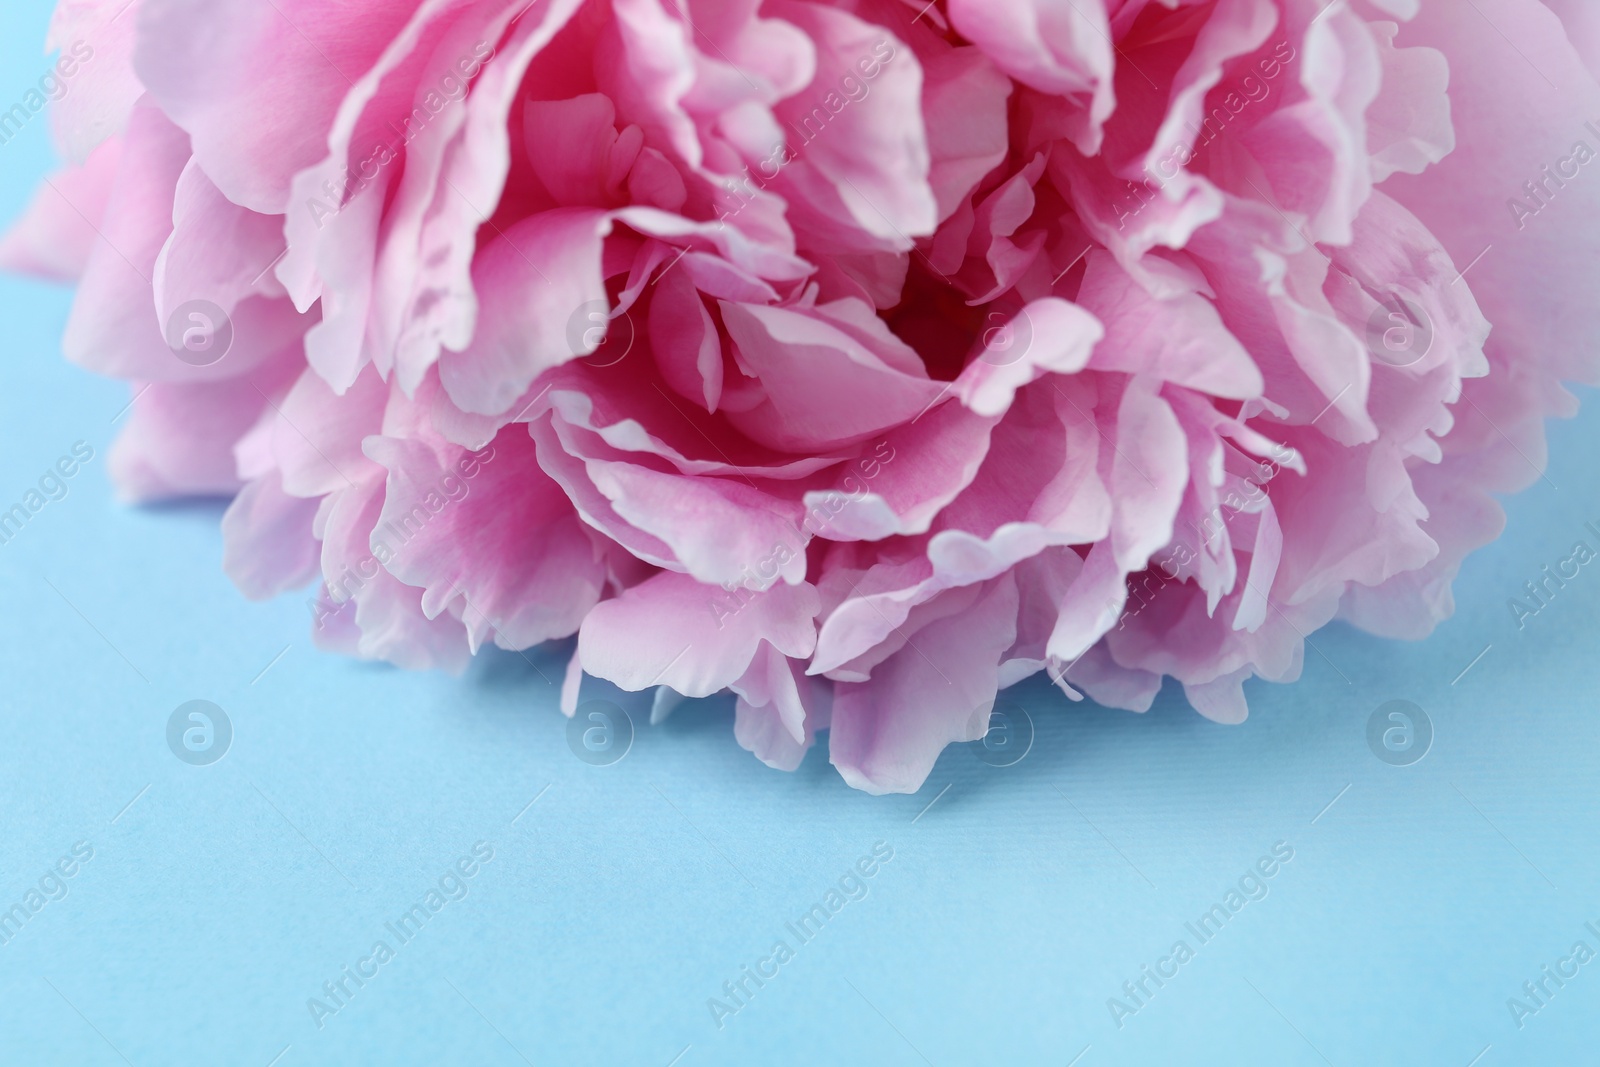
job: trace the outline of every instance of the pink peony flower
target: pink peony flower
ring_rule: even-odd
[[[1419,637],[1452,610],[1450,584],[1465,554],[1495,536],[1503,518],[1492,498],[1539,476],[1545,417],[1573,410],[1560,380],[1596,381],[1600,204],[1600,22],[1581,0],[357,0],[61,0],[50,40],[76,68],[54,120],[68,162],[0,247],[7,266],[79,282],[66,355],[139,391],[111,464],[127,498],[237,493],[224,521],[227,571],[247,595],[264,598],[320,580],[313,627],[322,646],[411,667],[458,668],[486,642],[514,650],[577,634],[562,704],[570,715],[584,673],[671,703],[732,689],[738,741],[771,766],[794,769],[821,729],[844,780],[870,792],[916,791],[946,744],[983,736],[997,692],[1043,670],[1068,696],[1143,711],[1169,676],[1206,717],[1242,721],[1246,678],[1296,679],[1309,633],[1338,617],[1384,635]]]

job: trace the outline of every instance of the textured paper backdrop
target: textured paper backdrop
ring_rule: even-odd
[[[313,650],[304,600],[249,605],[221,575],[217,503],[131,510],[110,499],[105,460],[128,395],[58,360],[67,292],[0,280],[5,376],[0,395],[0,510],[16,502],[80,440],[95,454],[0,554],[0,910],[44,884],[53,894],[0,948],[0,1064],[681,1064],[1445,1064],[1595,1062],[1600,1016],[1600,959],[1583,966],[1519,1029],[1506,1003],[1583,941],[1600,952],[1600,869],[1597,828],[1600,564],[1587,567],[1519,630],[1507,602],[1600,526],[1600,411],[1555,428],[1550,478],[1512,502],[1507,536],[1471,560],[1457,588],[1459,614],[1424,645],[1389,644],[1337,627],[1315,635],[1300,685],[1251,685],[1252,717],[1242,728],[1217,727],[1186,709],[1171,688],[1144,717],[1074,704],[1036,685],[1014,695],[1036,728],[1028,755],[1004,769],[951,749],[919,796],[874,798],[847,790],[817,750],[793,776],[767,770],[735,745],[727,702],[691,704],[654,729],[631,697],[638,737],[622,762],[599,768],[576,759],[554,700],[562,656],[489,654],[461,681],[354,663]],[[0,98],[19,98],[40,73],[47,4],[30,0],[0,14]],[[1368,718],[1389,700],[1414,701],[1433,723],[1432,747],[1419,763],[1391,767],[1368,749]],[[172,710],[195,698],[222,706],[234,729],[226,756],[207,767],[179,761],[166,741]],[[13,217],[50,161],[43,116],[0,150],[0,216]],[[1244,884],[1255,896],[1204,942],[1191,928],[1275,847],[1293,856]],[[464,858],[449,900],[404,942],[389,928]],[[829,917],[820,929],[790,927],[819,902]],[[1157,987],[1144,966],[1177,972]]]

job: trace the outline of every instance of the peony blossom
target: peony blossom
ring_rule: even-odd
[[[137,397],[109,463],[127,499],[226,493],[225,568],[248,597],[316,588],[311,627],[320,646],[411,668],[460,669],[485,643],[516,650],[577,635],[561,703],[571,715],[585,674],[653,695],[656,709],[731,689],[737,741],[770,766],[792,770],[824,730],[830,761],[850,785],[876,793],[918,790],[945,745],[984,736],[997,692],[1042,671],[1070,698],[1144,711],[1168,677],[1207,718],[1241,722],[1246,679],[1295,680],[1311,633],[1336,618],[1385,636],[1421,637],[1449,613],[1457,568],[1503,524],[1494,498],[1540,476],[1544,418],[1574,410],[1561,382],[1599,379],[1600,21],[1584,0],[322,0],[61,0],[49,35],[66,87],[52,114],[65,163],[0,245],[4,265],[79,285],[63,345],[69,360],[129,382]]]

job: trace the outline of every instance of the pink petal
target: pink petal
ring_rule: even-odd
[[[815,646],[814,618],[820,603],[811,585],[777,585],[764,592],[724,590],[672,572],[663,572],[595,607],[585,619],[578,638],[584,671],[632,692],[663,684],[688,697],[704,697],[730,686],[745,673],[764,641],[786,656],[807,657]]]

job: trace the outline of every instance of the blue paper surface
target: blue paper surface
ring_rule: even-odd
[[[1075,704],[1036,683],[1008,695],[1034,727],[1031,746],[1016,764],[950,749],[919,796],[873,798],[847,789],[817,750],[794,775],[767,770],[735,744],[727,701],[691,703],[654,728],[643,702],[594,686],[630,712],[637,732],[626,758],[604,767],[577,759],[555,698],[566,649],[484,655],[463,680],[357,663],[313,650],[303,597],[251,605],[223,578],[216,502],[133,510],[111,499],[105,461],[129,395],[58,358],[70,293],[9,278],[0,281],[6,372],[0,396],[0,511],[18,501],[76,445],[94,454],[0,552],[0,910],[24,908],[0,933],[0,1063],[9,1065],[708,1064],[1531,1064],[1600,1062],[1600,965],[1573,948],[1599,949],[1600,567],[1585,567],[1520,627],[1507,602],[1584,542],[1600,548],[1600,409],[1553,428],[1549,476],[1510,503],[1506,536],[1469,560],[1457,588],[1458,614],[1424,644],[1387,643],[1337,626],[1314,635],[1299,685],[1249,685],[1253,714],[1240,728],[1207,723],[1170,686],[1146,716]],[[0,13],[0,99],[19,98],[41,73],[47,5],[31,0]],[[0,217],[13,218],[51,162],[43,115],[0,149]],[[169,745],[173,711],[193,700],[214,702],[232,726],[223,758],[203,766],[181,759],[187,711]],[[1404,767],[1378,758],[1368,722],[1400,746],[1431,722],[1426,756]]]

